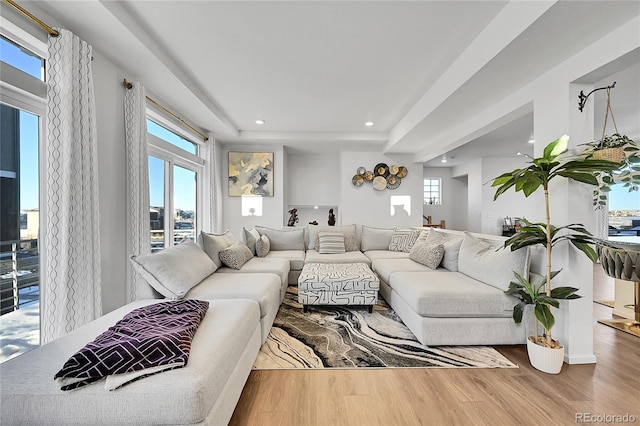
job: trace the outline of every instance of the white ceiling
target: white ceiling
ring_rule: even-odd
[[[429,147],[428,136],[436,129],[452,125],[458,117],[484,108],[557,64],[559,60],[583,49],[599,37],[640,13],[639,1],[511,1],[134,1],[57,1],[30,1],[27,6],[71,29],[128,72],[127,80],[144,82],[149,94],[224,143],[281,143],[298,150],[334,149],[345,144],[378,146],[390,153],[423,153]],[[532,131],[532,116],[524,113],[507,127],[477,141],[505,153],[503,144],[526,143]],[[267,120],[264,126],[255,125],[255,119]],[[458,158],[469,155],[457,147]],[[364,126],[365,121],[374,121],[372,128]]]

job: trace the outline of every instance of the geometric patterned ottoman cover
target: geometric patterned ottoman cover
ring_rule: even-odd
[[[373,306],[377,303],[380,280],[365,263],[348,263],[344,264],[326,263],[308,263],[304,265],[298,280],[298,302],[303,305],[304,312],[307,312],[307,305],[364,305],[369,307],[369,312],[372,312]]]

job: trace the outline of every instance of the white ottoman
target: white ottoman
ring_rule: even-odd
[[[306,263],[302,270],[298,282],[298,302],[302,304],[305,313],[308,305],[363,305],[369,307],[369,312],[373,311],[373,305],[377,304],[380,281],[373,271],[365,263],[347,263],[343,264],[329,263]]]

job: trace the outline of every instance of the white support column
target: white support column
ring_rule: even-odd
[[[553,270],[563,270],[554,280],[553,287],[570,286],[580,288],[581,299],[561,302],[560,310],[554,310],[556,325],[553,330],[553,337],[565,347],[565,362],[572,364],[595,363],[596,359],[593,350],[593,271],[591,261],[569,243],[554,247],[552,264]],[[580,113],[577,108],[577,101],[580,90],[590,91],[592,86],[572,84],[566,82],[552,82],[536,95],[534,102],[534,132],[536,141],[535,155],[540,156],[545,145],[566,133],[570,136],[569,150],[580,151],[579,144],[591,141],[593,137],[593,106],[586,108],[584,113]],[[595,215],[592,207],[591,188],[583,184],[559,180],[550,184],[551,221],[554,226],[562,226],[573,223],[582,223],[592,232],[595,225]]]

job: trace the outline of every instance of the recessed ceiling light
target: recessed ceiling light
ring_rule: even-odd
[[[535,143],[535,139],[531,138],[528,140],[528,143],[533,144]]]
[[[366,125],[364,126],[370,127],[374,125],[374,122],[370,121],[368,121],[364,123]]]
[[[446,163],[447,161],[447,159],[445,155],[443,155],[441,159],[441,163]]]
[[[265,124],[265,120],[259,119],[254,122],[258,125],[262,125]]]

